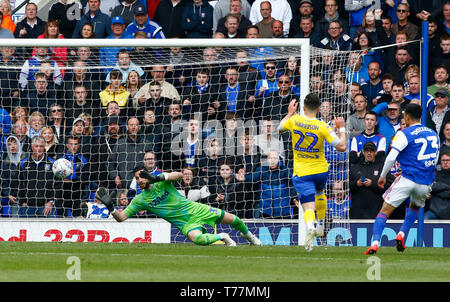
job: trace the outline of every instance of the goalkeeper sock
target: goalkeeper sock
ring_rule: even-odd
[[[373,227],[373,242],[375,242],[378,244],[379,240],[380,241],[382,233],[384,229],[387,219],[387,215],[383,213],[379,213],[376,218]]]
[[[310,229],[314,229],[315,215],[314,211],[309,209],[304,212],[304,219],[307,226],[308,230]]]
[[[234,215],[234,218],[232,224],[231,222],[231,226],[235,229],[239,231],[245,235],[248,233],[248,228],[246,225],[238,216]]]
[[[412,226],[415,222],[418,216],[419,212],[419,210],[417,209],[407,208],[405,217],[402,225],[400,229],[401,232],[403,232],[403,234],[408,234],[409,231]]]
[[[209,245],[217,241],[221,240],[220,236],[216,234],[212,234],[206,233],[204,234],[200,234],[196,236],[193,242],[198,245]]]
[[[325,194],[326,193],[322,191],[322,192],[315,196],[315,208],[317,213],[317,217],[319,224],[323,225],[326,216],[327,202],[327,198]]]

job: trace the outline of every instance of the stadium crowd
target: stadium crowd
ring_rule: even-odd
[[[172,170],[183,171],[183,180],[177,184],[180,193],[192,200],[204,202],[246,218],[294,218],[297,212],[293,200],[297,197],[291,183],[292,145],[289,134],[278,134],[278,123],[287,112],[287,106],[293,98],[299,99],[299,61],[295,57],[284,60],[262,60],[263,55],[270,55],[270,48],[245,49],[229,52],[216,48],[204,48],[201,66],[185,68],[187,49],[153,50],[142,48],[55,47],[1,48],[0,72],[1,90],[0,128],[2,217],[69,217],[106,218],[110,214],[92,195],[99,186],[107,187],[117,198],[117,208],[123,209],[140,190],[133,177],[132,169],[139,163],[154,174]],[[38,6],[30,1],[25,7],[25,15],[20,22],[13,23],[9,1],[2,0],[0,5],[1,39],[91,39],[287,38],[310,38],[311,46],[332,51],[360,50],[348,54],[346,68],[325,73],[323,67],[334,65],[333,58],[322,57],[313,66],[310,90],[322,98],[320,118],[332,125],[333,117],[348,112],[349,156],[329,151],[326,155],[334,180],[329,183],[329,214],[333,218],[350,218],[373,219],[381,206],[383,193],[401,171],[401,167],[394,166],[385,189],[378,188],[377,181],[393,135],[403,127],[402,111],[409,102],[419,102],[421,90],[427,89],[427,125],[439,132],[441,148],[437,178],[426,207],[426,219],[450,219],[450,106],[448,101],[450,56],[450,0],[385,0],[221,0],[214,2],[192,0],[59,0],[50,7],[46,21],[38,17]],[[429,21],[428,87],[421,87],[420,47],[416,41],[421,38],[421,21]],[[64,180],[55,180],[51,168],[54,159],[68,158],[74,165],[74,173]],[[246,121],[256,121],[259,127],[243,127]],[[405,211],[397,210],[394,217],[402,218]],[[345,172],[346,162],[350,162],[349,176]],[[222,63],[231,56],[236,63]],[[218,129],[224,129],[223,136],[217,136]],[[345,81],[352,82],[347,91]],[[219,123],[210,127],[210,120]],[[137,217],[149,217],[146,212]]]

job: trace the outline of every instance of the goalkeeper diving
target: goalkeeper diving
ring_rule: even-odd
[[[179,193],[172,183],[182,178],[182,172],[163,173],[155,176],[146,171],[142,166],[138,166],[133,171],[134,176],[142,192],[133,198],[130,204],[123,211],[119,211],[114,208],[113,200],[104,187],[101,187],[96,191],[95,198],[103,203],[108,209],[117,222],[121,222],[131,217],[142,210],[146,210],[167,221],[173,225],[182,232],[182,234],[195,244],[200,245],[209,245],[221,240],[228,246],[236,246],[236,242],[226,233],[212,234],[206,232],[205,224],[213,227],[218,223],[230,225],[241,233],[241,236],[248,240],[252,245],[261,245],[260,240],[253,234],[248,229],[246,225],[240,218],[235,215],[220,209],[212,207],[208,205],[189,200]]]

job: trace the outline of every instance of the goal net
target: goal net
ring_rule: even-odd
[[[248,225],[265,244],[302,244],[304,232],[303,215],[294,202],[298,197],[291,182],[293,157],[291,137],[288,133],[279,134],[279,122],[286,114],[289,101],[294,98],[302,102],[307,93],[314,92],[320,96],[322,103],[319,117],[333,127],[333,118],[338,115],[347,118],[351,110],[349,86],[352,80],[352,53],[312,48],[308,40],[299,39],[211,40],[81,40],[31,40],[17,39],[13,41],[1,41],[2,177],[2,218],[32,219],[53,217],[59,221],[112,219],[107,210],[92,197],[99,186],[105,186],[114,197],[118,209],[123,210],[141,190],[133,178],[133,170],[138,164],[156,174],[165,171],[183,171],[183,179],[174,184],[180,193],[191,200],[209,204],[245,218]],[[326,191],[328,202],[326,236],[316,243],[336,245],[349,242],[349,219],[348,152],[341,153],[326,145],[326,157],[331,167]],[[56,179],[52,172],[52,163],[63,156],[73,163],[73,173],[66,179]],[[172,243],[185,240],[181,233],[172,227]],[[155,219],[154,214],[143,211],[131,219]],[[220,232],[222,225],[210,231]]]

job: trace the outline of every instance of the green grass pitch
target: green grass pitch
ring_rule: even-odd
[[[373,281],[368,279],[368,272],[374,267],[374,263],[369,261],[370,255],[364,255],[366,247],[315,247],[312,252],[306,252],[303,247],[293,246],[268,246],[258,247],[246,245],[227,247],[222,245],[198,246],[191,244],[137,244],[115,243],[56,243],[0,242],[0,281],[5,282],[25,281],[74,282],[67,279],[67,272],[74,264],[68,262],[69,257],[74,256],[79,258],[80,281],[85,282],[101,281],[106,282],[227,282],[307,282],[316,281],[339,282],[356,282]],[[405,252],[399,253],[392,247],[381,247],[376,257],[371,259],[379,260],[379,278],[381,282],[401,281],[406,282],[414,281],[433,282],[450,281],[450,253],[448,248],[407,248]]]

